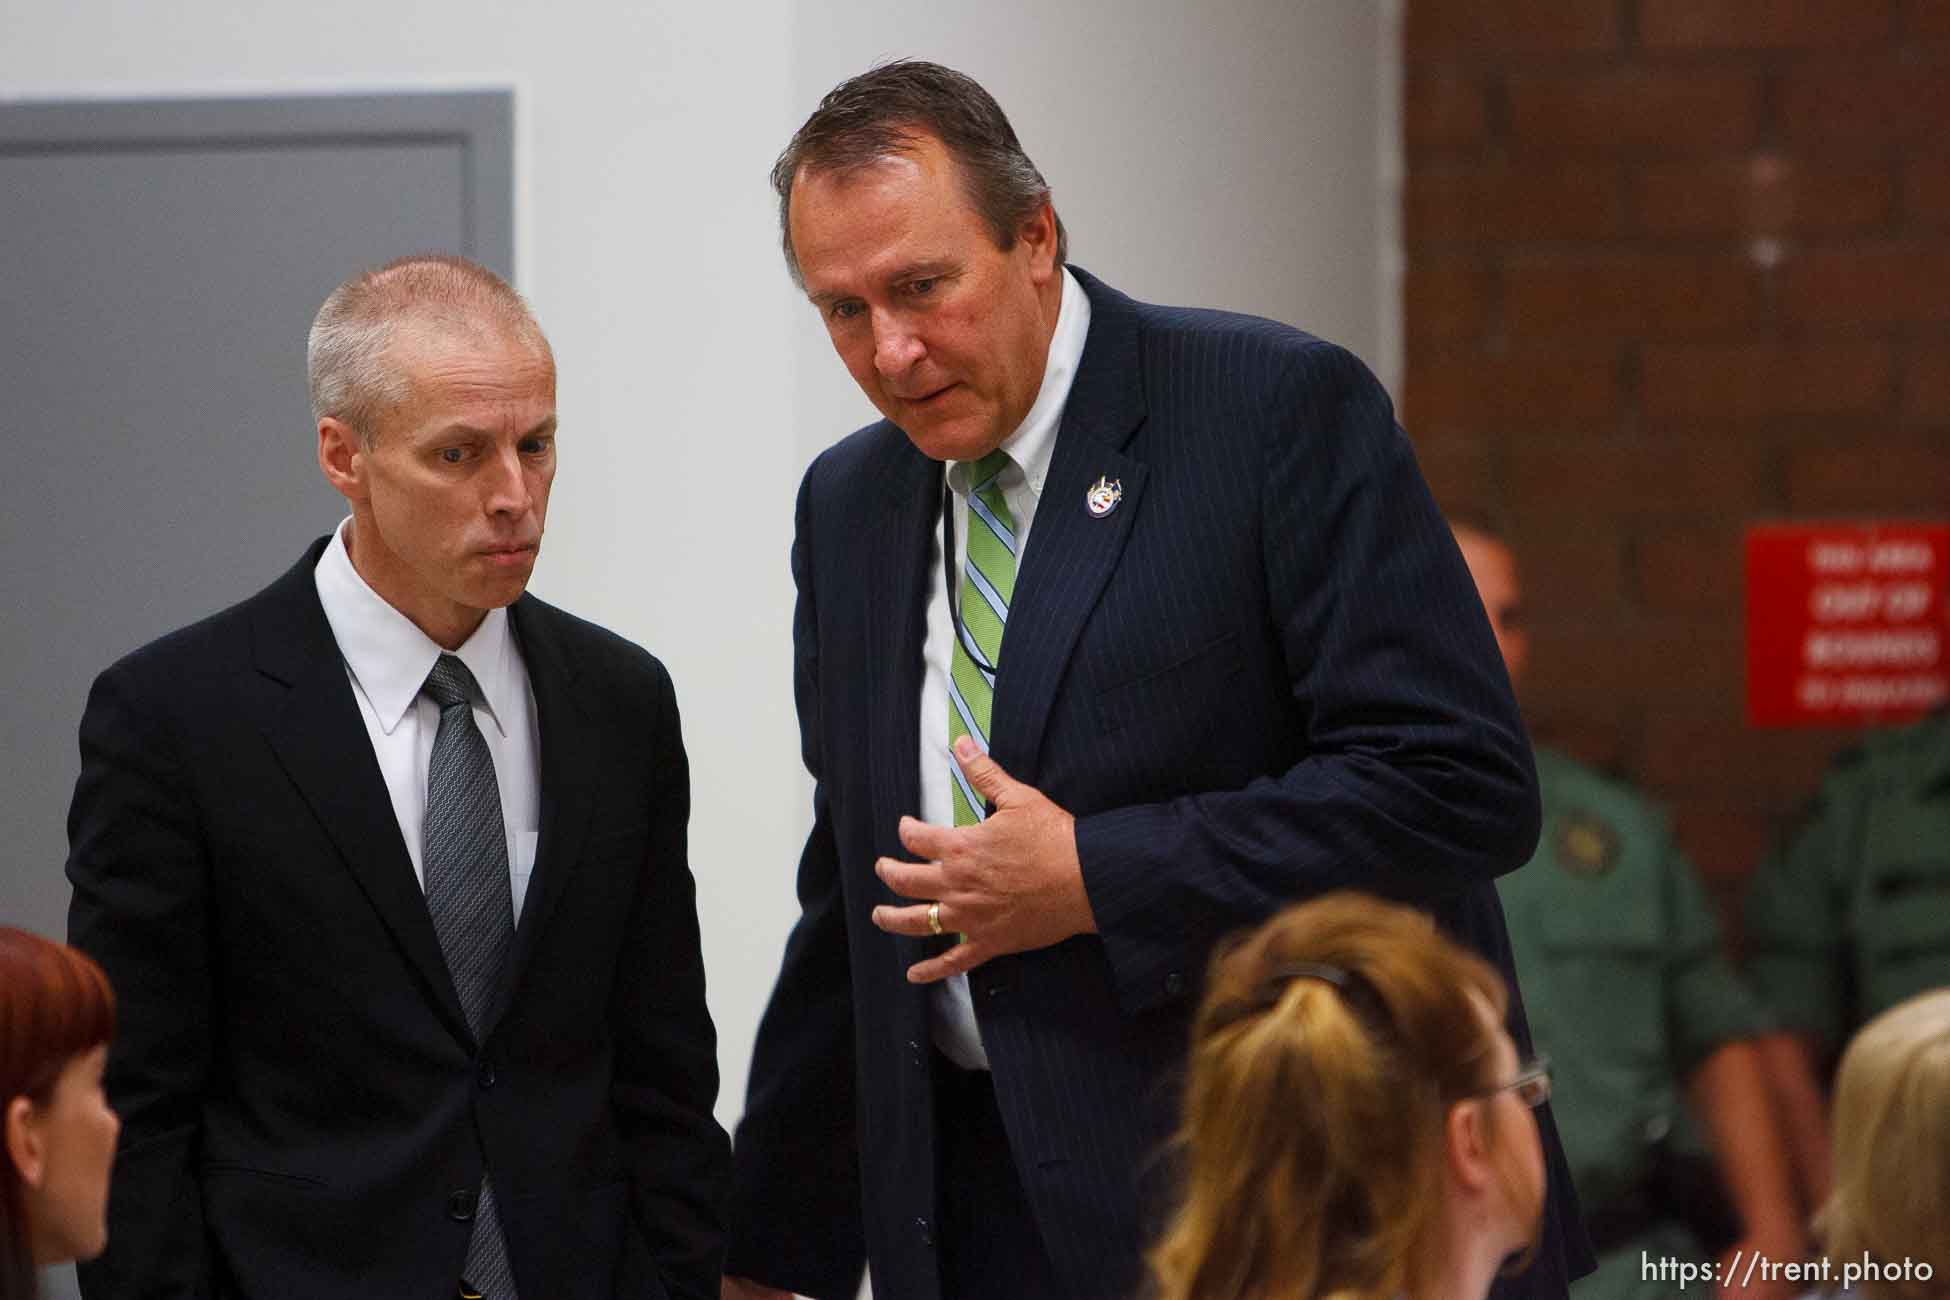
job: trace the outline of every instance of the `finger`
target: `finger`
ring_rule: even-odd
[[[884,883],[896,893],[908,898],[931,900],[941,898],[947,891],[943,870],[940,864],[935,862],[913,863],[883,857],[876,860],[875,870]]]
[[[915,964],[908,969],[907,978],[911,983],[929,984],[941,981],[955,975],[964,974],[986,961],[987,957],[977,941],[970,940],[958,943],[935,958]]]
[[[918,858],[937,862],[947,856],[961,832],[957,828],[939,826],[905,815],[900,821],[898,831],[902,846]]]
[[[957,761],[972,787],[991,805],[1000,806],[1018,785],[970,736],[964,735],[955,742],[954,751]]]
[[[929,936],[935,933],[930,923],[929,912],[934,904],[898,907],[882,905],[872,908],[871,919],[876,926],[889,933],[919,937]],[[953,931],[947,919],[947,908],[940,912],[942,931]]]

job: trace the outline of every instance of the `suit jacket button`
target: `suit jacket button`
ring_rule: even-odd
[[[1167,974],[1164,980],[1164,989],[1167,994],[1175,997],[1183,994],[1186,987],[1186,979],[1182,973],[1174,971]]]
[[[477,1199],[477,1192],[471,1189],[460,1189],[451,1194],[447,1207],[450,1218],[462,1222],[471,1221],[475,1215]]]
[[[923,1216],[915,1220],[915,1224],[920,1236],[923,1245],[929,1247],[934,1246],[935,1240],[929,1220]]]
[[[492,1063],[483,1061],[480,1065],[477,1076],[479,1085],[482,1089],[491,1089],[497,1084],[498,1076]]]

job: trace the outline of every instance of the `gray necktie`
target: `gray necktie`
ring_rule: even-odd
[[[427,905],[450,974],[476,1042],[482,1038],[513,935],[513,908],[504,824],[493,759],[472,714],[475,678],[458,657],[442,654],[422,689],[440,708],[440,721],[430,757],[423,839],[423,864]],[[475,1206],[461,1291],[491,1300],[518,1300],[492,1186],[485,1176]]]

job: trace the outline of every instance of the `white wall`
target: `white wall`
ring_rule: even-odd
[[[926,56],[966,69],[995,91],[1054,188],[1078,262],[1140,298],[1250,310],[1296,322],[1381,363],[1396,305],[1379,293],[1383,229],[1379,206],[1383,19],[1368,0],[1240,0],[1196,5],[1134,0],[871,2],[829,7],[788,3],[482,5],[452,0],[339,0],[328,6],[4,0],[0,5],[0,96],[31,99],[508,86],[517,88],[517,276],[554,341],[561,368],[562,458],[537,592],[650,645],[673,669],[685,713],[695,789],[692,848],[725,1081],[721,1116],[738,1114],[753,1031],[794,909],[790,879],[809,804],[791,716],[788,553],[792,492],[809,456],[870,416],[778,261],[767,169],[791,131],[832,83],[884,56]]]

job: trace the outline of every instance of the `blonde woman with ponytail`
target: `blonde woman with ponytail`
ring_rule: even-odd
[[[1289,909],[1215,957],[1195,1029],[1177,1150],[1183,1178],[1180,1206],[1150,1258],[1158,1300],[1480,1300],[1509,1258],[1535,1244],[1545,1190],[1540,1138],[1530,1110],[1548,1097],[1548,1076],[1540,1064],[1521,1065],[1502,1024],[1508,994],[1494,968],[1442,937],[1426,914],[1344,892]]]

